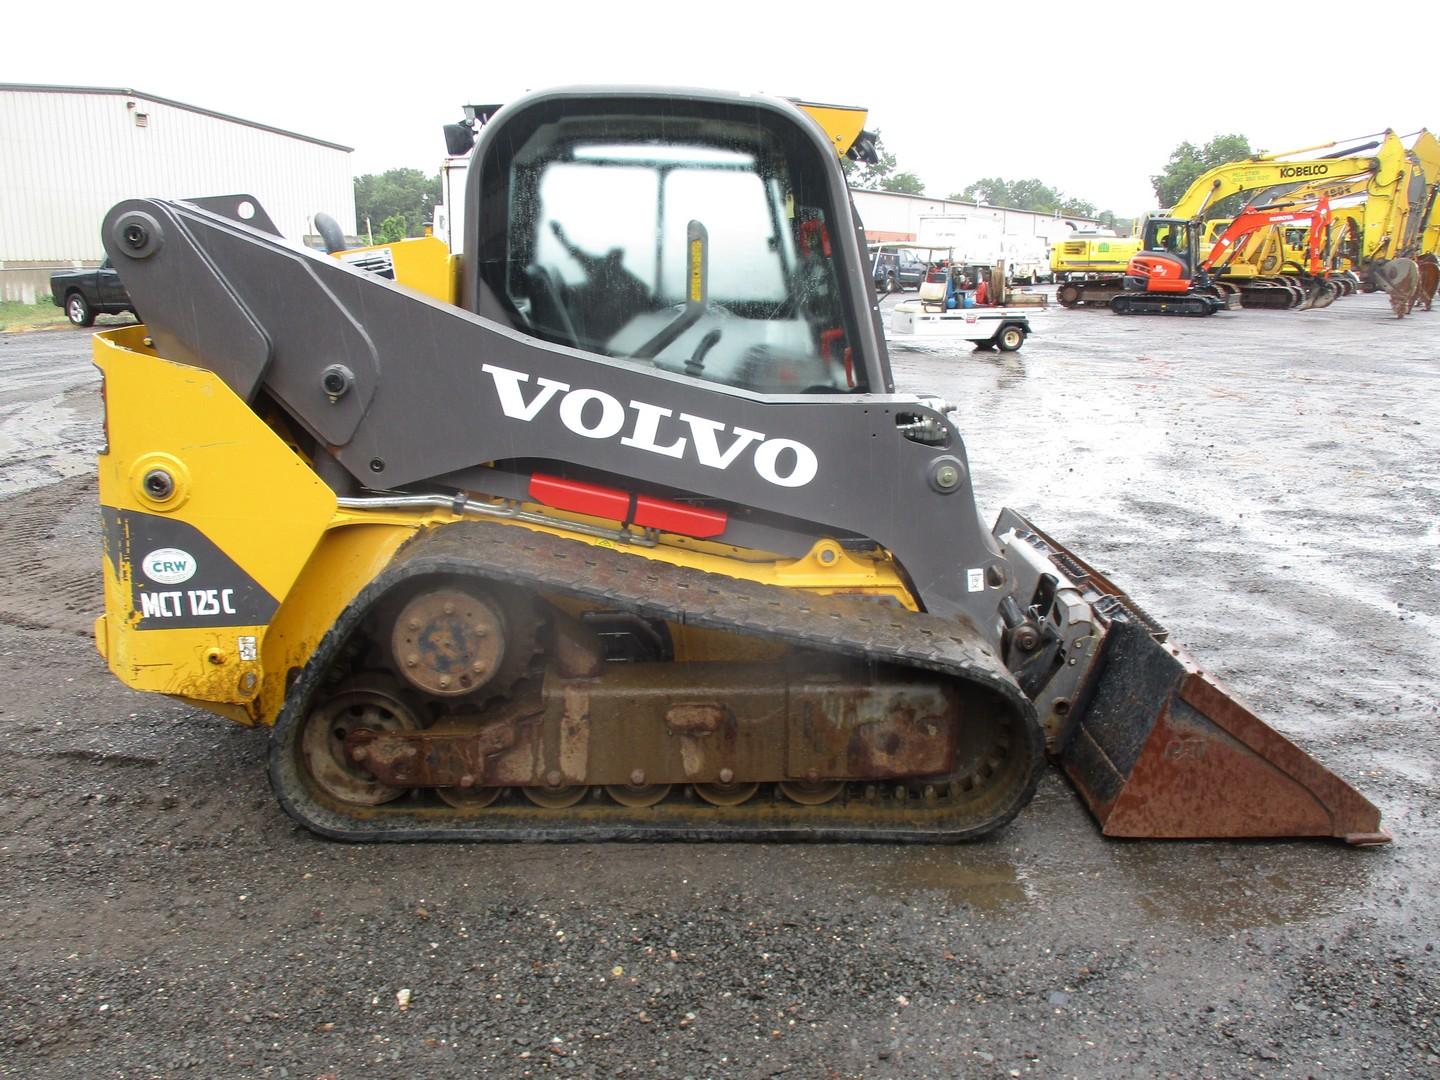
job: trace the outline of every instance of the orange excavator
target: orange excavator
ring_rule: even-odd
[[[1335,241],[1333,215],[1328,199],[1322,197],[1308,207],[1278,205],[1261,209],[1248,205],[1219,239],[1202,265],[1211,274],[1221,274],[1252,247],[1261,248],[1267,235],[1298,229],[1306,236],[1301,273],[1277,279],[1247,280],[1242,287],[1245,307],[1294,308],[1327,308],[1341,293],[1340,285],[1332,278]],[[1235,288],[1222,278],[1220,288]]]
[[[1121,315],[1149,314],[1203,316],[1238,307],[1241,287],[1224,281],[1225,268],[1259,235],[1278,227],[1308,226],[1305,285],[1267,284],[1262,291],[1247,283],[1246,306],[1285,307],[1327,307],[1338,294],[1329,277],[1323,254],[1331,215],[1329,201],[1322,198],[1309,208],[1277,208],[1260,211],[1251,206],[1238,215],[1202,259],[1199,249],[1206,223],[1193,219],[1153,218],[1147,222],[1141,250],[1129,261],[1124,291],[1110,299],[1111,310]],[[1273,303],[1264,301],[1273,294]]]

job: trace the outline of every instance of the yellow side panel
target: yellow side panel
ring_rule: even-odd
[[[331,255],[339,261],[364,268],[374,265],[392,264],[395,282],[448,304],[457,304],[459,258],[451,255],[448,246],[437,237],[427,236],[337,252]],[[375,258],[373,265],[367,257]]]
[[[1051,251],[1051,269],[1058,273],[1124,273],[1128,267],[1129,261],[1139,250],[1139,239],[1132,237],[1076,237],[1053,244]]]
[[[867,116],[867,110],[862,108],[821,104],[797,101],[796,105],[816,120],[830,138],[839,156],[844,156],[860,135]]]
[[[222,705],[251,705],[259,692],[266,622],[225,616],[233,598],[237,608],[270,609],[284,600],[335,512],[335,497],[301,458],[213,373],[160,359],[147,345],[143,325],[96,334],[92,352],[104,378],[107,446],[97,458],[100,502],[107,525],[105,572],[106,617],[97,624],[97,643],[113,671],[130,686]],[[176,558],[192,561],[187,577],[147,561],[162,553],[151,549],[153,535],[191,537],[194,542],[174,544]],[[223,567],[236,589],[193,589]],[[173,490],[159,498],[145,484],[158,472],[169,478]],[[211,625],[180,627],[190,617],[209,618]],[[148,611],[137,610],[138,598],[154,602]]]

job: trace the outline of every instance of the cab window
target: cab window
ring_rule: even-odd
[[[824,172],[782,137],[784,129],[740,122],[652,121],[644,116],[566,116],[539,123],[497,162],[509,212],[502,228],[481,229],[480,274],[520,330],[554,343],[765,393],[863,390],[863,374],[851,363],[850,338],[830,241],[837,217],[827,202]]]
[[[1144,249],[1151,251],[1180,253],[1188,250],[1188,237],[1185,223],[1171,220],[1160,220],[1147,223]]]

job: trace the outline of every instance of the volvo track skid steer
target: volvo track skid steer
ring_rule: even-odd
[[[250,724],[272,725],[271,778],[285,810],[314,831],[344,839],[964,839],[998,828],[1030,800],[1047,753],[1059,761],[1110,834],[1133,836],[1325,836],[1366,844],[1385,840],[1375,807],[1231,699],[1104,577],[1013,511],[988,531],[978,518],[965,451],[949,405],[895,390],[835,139],[789,102],[716,94],[595,89],[535,94],[502,108],[484,128],[469,171],[463,262],[429,239],[332,257],[284,241],[253,197],[122,202],[104,219],[104,243],[148,323],[98,336],[109,440],[99,460],[107,597],[97,642],[120,679]]]

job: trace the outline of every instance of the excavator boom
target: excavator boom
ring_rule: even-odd
[[[1234,219],[1226,230],[1216,241],[1210,252],[1201,263],[1201,268],[1207,271],[1218,270],[1243,252],[1246,242],[1259,231],[1280,226],[1305,227],[1307,231],[1305,271],[1314,276],[1325,276],[1325,267],[1323,261],[1324,239],[1332,218],[1328,199],[1321,197],[1313,207],[1304,210],[1282,209],[1263,211],[1250,206]]]

